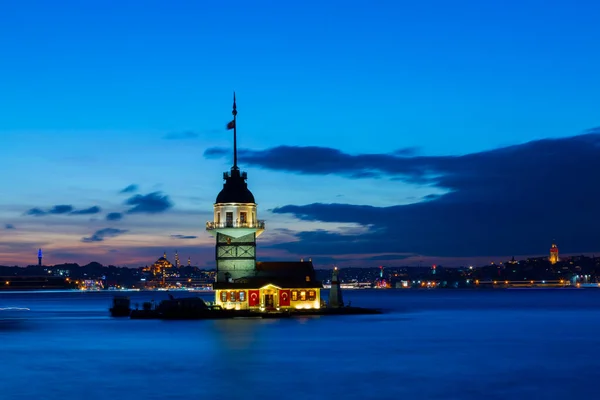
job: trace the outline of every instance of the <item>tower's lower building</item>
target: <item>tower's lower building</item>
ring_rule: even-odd
[[[226,309],[245,309],[266,311],[275,310],[298,309],[317,309],[321,307],[320,292],[322,284],[316,280],[315,272],[312,262],[257,262],[254,276],[248,276],[232,282],[216,282],[213,286],[215,293],[215,303]]]
[[[206,230],[216,238],[215,252],[217,271],[217,278],[213,286],[216,294],[215,303],[227,309],[276,310],[295,308],[321,308],[320,291],[322,284],[316,280],[316,276],[312,262],[256,262],[256,239],[265,229],[264,221],[257,219],[257,205],[253,195],[247,187],[247,174],[240,171],[237,165],[236,107],[234,95],[233,120],[226,126],[234,131],[234,162],[230,172],[223,173],[224,185],[215,202],[213,220],[206,223]]]

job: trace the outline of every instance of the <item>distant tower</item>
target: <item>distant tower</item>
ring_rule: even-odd
[[[206,223],[206,230],[212,235],[216,237],[216,244],[217,282],[231,282],[237,279],[254,276],[256,271],[256,239],[264,230],[264,222],[257,220],[257,206],[253,195],[247,187],[247,174],[239,169],[237,163],[237,133],[236,120],[237,112],[234,92],[233,107],[233,120],[227,125],[227,129],[233,129],[234,136],[233,165],[230,172],[223,173],[224,187],[218,195],[214,204],[214,219]]]
[[[188,257],[187,264],[188,267],[191,266],[191,257]]]
[[[337,267],[334,267],[332,274],[332,278],[330,291],[329,296],[329,302],[328,306],[331,308],[338,308],[343,307],[343,302],[339,279],[338,276],[339,272]]]
[[[175,265],[178,269],[181,266],[177,250],[175,252]]]
[[[163,258],[166,259],[167,255],[167,254],[166,250],[163,254]]]
[[[42,250],[41,247],[38,251],[38,266],[42,266],[42,262],[43,258]]]
[[[556,244],[554,243],[552,243],[552,247],[551,245],[549,260],[551,264],[554,264],[558,262],[559,260],[559,251]]]

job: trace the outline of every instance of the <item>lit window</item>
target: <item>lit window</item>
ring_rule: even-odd
[[[291,300],[293,301],[297,301],[298,299],[298,292],[297,290],[293,290],[291,293]]]
[[[247,213],[245,212],[240,212],[240,224],[245,225],[247,222]]]
[[[229,296],[229,300],[232,302],[235,302],[236,300],[235,292],[233,291],[231,291]]]
[[[227,300],[227,293],[226,291],[222,291],[221,294],[221,300],[222,302],[226,302]]]
[[[239,300],[240,302],[244,302],[246,297],[245,291],[240,291],[239,294]]]
[[[306,291],[301,291],[300,294],[300,299],[301,301],[305,301],[306,299]]]
[[[316,299],[316,291],[312,290],[311,289],[308,293],[308,297],[309,301],[312,301]]]

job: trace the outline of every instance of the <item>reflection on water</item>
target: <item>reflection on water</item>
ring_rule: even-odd
[[[112,293],[0,293],[0,307],[28,307],[26,320],[0,319],[0,396],[1,400],[24,399],[200,399],[209,397],[223,399],[337,398],[352,399],[374,398],[449,399],[595,398],[594,381],[600,356],[600,290],[559,290],[521,291],[346,291],[343,296],[354,305],[384,307],[391,311],[385,315],[318,317],[261,320],[257,319],[199,321],[133,321],[107,317]],[[167,297],[166,293],[131,293],[132,304]]]

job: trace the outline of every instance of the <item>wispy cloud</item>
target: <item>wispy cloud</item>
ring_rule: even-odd
[[[114,228],[104,228],[106,229],[97,230],[95,233],[88,237],[84,237],[80,240],[85,243],[97,242],[101,242],[108,238],[119,236],[127,232],[127,230],[118,229]]]
[[[74,211],[74,207],[71,205],[55,205],[46,213],[53,214],[65,214],[70,213]]]
[[[97,214],[101,212],[101,208],[98,206],[93,206],[86,209],[72,211],[71,214],[74,215],[84,215]]]
[[[134,193],[139,190],[138,185],[134,184],[131,184],[124,188],[125,189],[120,190],[120,193],[124,194],[129,193]]]
[[[44,210],[38,207],[33,208],[25,212],[25,215],[32,216],[60,215],[88,215],[97,214],[101,212],[101,208],[98,206],[93,206],[85,209],[77,210],[71,205],[55,205],[50,208],[46,210]]]
[[[167,195],[164,195],[160,192],[153,192],[146,195],[136,195],[128,199],[125,203],[126,204],[133,207],[126,211],[128,213],[145,213],[152,214],[164,212],[173,207],[173,204]]]
[[[171,235],[171,238],[176,239],[196,239],[197,237],[198,236],[186,235],[177,234],[175,235]]]
[[[43,216],[47,213],[39,208],[33,208],[24,213],[26,214],[24,215],[33,216]]]
[[[5,229],[8,230],[14,230],[17,228],[12,224],[5,224]]]
[[[111,221],[117,221],[122,219],[123,218],[123,214],[118,212],[112,212],[106,215],[106,220]]]

